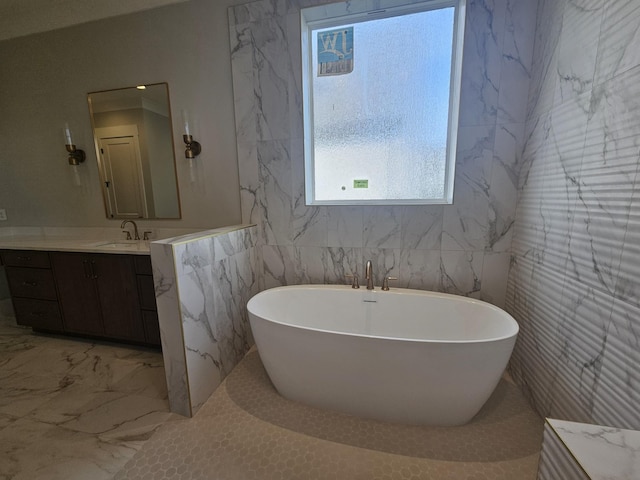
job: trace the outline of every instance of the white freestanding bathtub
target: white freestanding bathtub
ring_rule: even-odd
[[[310,405],[379,420],[428,425],[460,425],[470,421],[488,399],[498,383],[511,355],[519,328],[515,320],[506,312],[488,303],[459,296],[410,289],[375,290],[353,289],[348,286],[306,285],[273,288],[259,293],[248,302],[250,322],[260,357],[273,384],[282,396]]]

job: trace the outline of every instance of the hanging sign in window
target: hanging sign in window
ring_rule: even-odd
[[[344,27],[339,29],[319,32],[317,33],[318,49],[318,76],[326,76],[347,74],[353,71],[353,27]]]

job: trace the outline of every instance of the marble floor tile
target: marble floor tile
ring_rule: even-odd
[[[121,443],[105,441],[95,436],[24,418],[18,420],[0,432],[0,478],[10,478],[14,480],[30,479],[65,480],[77,479],[106,480],[112,477],[138,449]]]
[[[56,376],[9,371],[3,373],[2,382],[0,386],[0,413],[17,417],[21,417],[28,414],[36,408],[45,403],[61,392],[67,385],[66,381],[62,378]]]
[[[135,362],[102,356],[93,352],[93,349],[82,342],[76,345],[68,341],[62,341],[51,338],[49,342],[21,352],[2,364],[2,369],[10,371],[14,371],[24,374],[30,374],[35,371],[40,375],[56,377],[66,377],[72,383],[79,381],[106,389],[135,370],[140,365]]]
[[[6,427],[16,421],[16,418],[12,416],[4,414],[0,414],[0,432]]]
[[[169,413],[166,407],[168,401],[147,397],[123,394],[116,392],[105,392],[94,395],[91,400],[76,411],[74,418],[62,425],[69,429],[97,435],[109,435],[155,428],[169,418]]]
[[[112,385],[111,389],[115,391],[125,393],[166,400],[168,399],[165,371],[162,364],[158,365],[145,364],[138,367],[120,380]]]
[[[183,418],[169,412],[162,354],[155,350],[65,337],[31,334],[29,330],[0,323],[0,479],[61,480],[110,480],[144,444],[164,422]]]

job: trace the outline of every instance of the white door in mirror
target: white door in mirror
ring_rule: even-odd
[[[5,221],[7,220],[7,216],[6,211],[5,209],[0,209],[0,221]]]

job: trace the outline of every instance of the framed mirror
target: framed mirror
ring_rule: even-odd
[[[176,170],[168,87],[167,83],[154,84],[88,93],[88,100],[102,190],[107,218],[179,219],[181,215]]]

